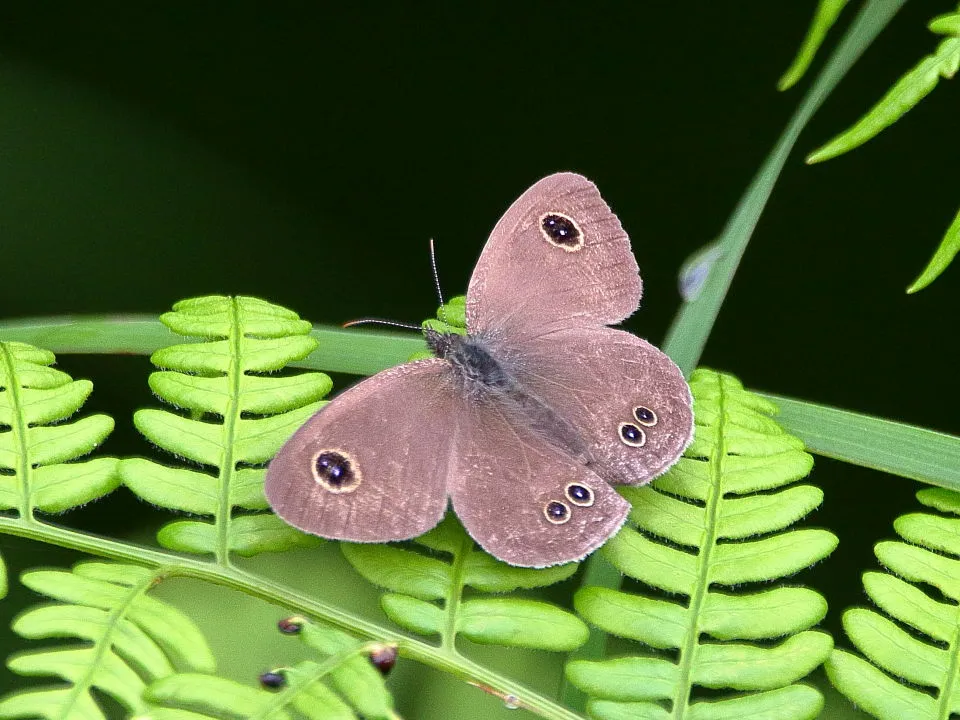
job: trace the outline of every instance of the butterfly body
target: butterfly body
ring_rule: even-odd
[[[547,404],[527,391],[511,371],[508,362],[497,358],[490,342],[474,336],[425,330],[426,342],[436,356],[450,363],[454,383],[458,391],[476,403],[485,403],[496,406],[501,413],[513,417],[515,421],[530,428],[543,439],[585,464],[591,459],[585,440],[579,435],[575,427]]]
[[[426,330],[425,338],[435,357],[389,369],[343,392],[296,432],[269,466],[265,488],[268,500],[279,515],[292,525],[327,538],[372,542],[412,538],[434,527],[450,503],[472,537],[491,554],[514,565],[539,567],[580,559],[600,545],[624,523],[630,506],[611,485],[644,483],[666,470],[691,442],[693,417],[689,390],[679,370],[664,354],[639,337],[605,326],[622,320],[636,309],[641,293],[640,279],[627,236],[593,184],[578,175],[562,172],[539,181],[512,205],[493,231],[474,272],[467,293],[467,336]]]

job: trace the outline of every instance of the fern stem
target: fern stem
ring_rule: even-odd
[[[491,689],[496,696],[516,698],[519,705],[540,717],[552,720],[584,720],[581,716],[546,697],[459,654],[415,639],[321,602],[294,589],[233,566],[222,566],[212,561],[139,546],[33,521],[16,518],[0,517],[0,532],[129,563],[156,568],[158,577],[190,577],[235,590],[301,614],[316,618],[349,632],[384,642],[396,643],[401,655],[480,687]]]
[[[474,546],[474,541],[469,535],[464,534],[460,547],[453,557],[453,562],[451,568],[451,579],[449,592],[445,602],[446,624],[441,640],[441,648],[453,654],[459,656],[456,646],[457,622],[464,585],[464,577],[466,561]]]
[[[577,588],[596,587],[619,588],[623,577],[622,573],[606,559],[602,552],[596,552],[583,563],[585,569]],[[579,660],[599,660],[606,656],[608,636],[606,632],[591,624],[589,638],[585,644],[568,655],[568,662]],[[588,695],[570,682],[565,673],[560,684],[558,696],[566,706],[579,711],[585,711]]]
[[[27,425],[23,413],[18,410],[22,407],[22,398],[14,361],[10,351],[7,347],[0,345],[0,361],[5,367],[5,376],[10,379],[9,386],[5,390],[10,393],[12,400],[13,416],[10,426],[13,437],[16,441],[12,445],[17,448],[18,460],[18,466],[16,470],[16,476],[21,484],[19,516],[27,521],[33,521],[32,493],[30,487],[32,467],[27,439]]]
[[[720,479],[724,476],[723,463],[726,454],[725,431],[726,419],[725,404],[726,395],[724,383],[727,379],[721,376],[719,380],[719,395],[717,400],[718,418],[717,444],[709,455],[711,471],[710,491],[704,509],[706,524],[697,563],[697,581],[691,596],[687,615],[692,621],[679,652],[678,664],[680,668],[672,710],[674,718],[683,718],[687,714],[693,669],[697,664],[697,655],[701,645],[699,641],[699,622],[710,585],[711,557],[717,543],[719,506],[723,495]]]
[[[94,646],[95,659],[88,662],[86,670],[82,676],[74,679],[68,697],[58,709],[62,717],[71,717],[74,713],[83,714],[83,703],[91,689],[96,687],[97,676],[106,665],[106,658],[110,654],[116,638],[115,634],[120,632],[120,622],[134,605],[137,599],[146,594],[156,584],[157,576],[150,576],[130,587],[124,598],[110,608],[105,624],[111,628],[111,632],[105,633],[96,640]]]
[[[219,510],[215,517],[217,540],[215,550],[215,557],[218,564],[228,567],[231,565],[230,554],[230,527],[232,516],[232,481],[236,470],[233,452],[236,440],[237,423],[240,413],[236,400],[241,394],[239,385],[243,370],[241,363],[242,353],[240,333],[235,332],[242,324],[237,305],[237,301],[234,297],[231,308],[233,319],[229,326],[230,330],[229,341],[232,345],[231,362],[229,377],[232,386],[223,420],[223,440],[224,456],[219,468],[218,483]]]

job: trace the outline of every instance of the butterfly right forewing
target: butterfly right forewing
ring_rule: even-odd
[[[467,295],[467,325],[470,333],[500,335],[514,339],[570,326],[598,326],[622,321],[636,310],[641,296],[641,280],[626,232],[593,183],[575,173],[558,173],[539,180],[511,205],[493,230],[472,274]]]

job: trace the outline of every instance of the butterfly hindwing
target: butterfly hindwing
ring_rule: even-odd
[[[467,408],[458,425],[455,459],[456,468],[450,489],[453,506],[468,532],[487,552],[510,564],[532,567],[541,567],[579,560],[597,548],[623,524],[631,506],[602,478],[533,431],[522,418],[512,415],[508,408],[494,403],[476,403]]]
[[[693,418],[691,394],[679,368],[661,351],[647,342],[627,332],[605,327],[589,328],[576,327],[529,339],[507,354],[519,358],[512,368],[520,385],[574,426],[587,443],[594,470],[612,484],[642,484],[661,474],[672,465],[692,440]]]

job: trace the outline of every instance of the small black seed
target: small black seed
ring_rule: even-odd
[[[259,682],[265,689],[272,690],[278,690],[286,685],[286,679],[283,673],[274,671],[263,672],[259,677]]]
[[[386,675],[391,671],[396,662],[398,654],[397,646],[393,645],[379,645],[371,650],[369,656],[371,663],[379,670],[381,674]]]
[[[277,623],[278,629],[285,634],[298,634],[303,629],[303,622],[302,618],[301,618],[295,616],[282,619]]]

